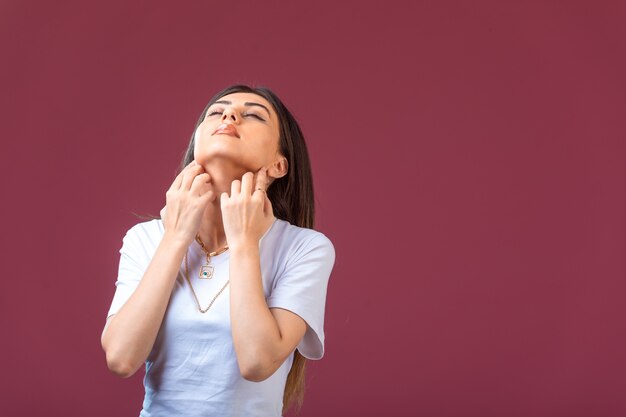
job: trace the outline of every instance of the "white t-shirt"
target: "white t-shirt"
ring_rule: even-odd
[[[183,261],[176,280],[164,319],[152,350],[146,361],[145,394],[141,416],[221,416],[281,416],[285,383],[293,360],[293,352],[272,376],[261,382],[246,381],[240,374],[232,339],[230,317],[230,284],[217,298],[209,310],[204,314],[199,311],[188,283],[183,276],[185,268]],[[307,322],[307,330],[297,349],[307,359],[320,359],[324,353],[324,311],[328,280],[334,264],[335,252],[331,241],[320,232],[296,226],[277,218],[259,242],[263,287],[268,307],[278,307],[294,312]],[[115,314],[128,299],[138,285],[164,234],[162,220],[152,220],[135,225],[129,230],[123,240],[116,290],[108,316]],[[198,243],[194,241],[188,249],[190,280],[204,310],[229,278],[229,250],[210,259],[215,268],[213,277],[209,280],[199,278],[200,267],[207,259]]]

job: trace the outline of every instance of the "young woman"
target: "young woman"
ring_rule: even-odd
[[[166,193],[166,204],[161,218],[137,224],[129,230],[123,240],[116,290],[102,336],[102,343],[109,369],[123,378],[132,375],[145,363],[145,395],[140,416],[279,416],[292,404],[302,404],[305,359],[320,359],[324,352],[323,322],[327,284],[335,259],[334,247],[326,236],[312,229],[314,222],[313,186],[309,160],[303,136],[297,122],[275,94],[267,89],[236,85],[224,90],[213,97],[202,113],[195,127],[179,173]]]

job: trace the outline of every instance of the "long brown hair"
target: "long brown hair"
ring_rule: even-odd
[[[273,181],[266,193],[272,204],[274,216],[297,226],[313,229],[315,213],[313,183],[309,157],[303,134],[296,120],[279,98],[270,89],[263,87],[254,88],[246,85],[233,85],[217,93],[208,103],[201,114],[193,130],[189,144],[179,169],[181,170],[194,160],[195,131],[205,118],[208,108],[223,96],[234,93],[251,93],[263,97],[272,105],[278,116],[280,123],[279,146],[280,153],[288,160],[288,171],[286,175]],[[304,397],[306,360],[296,348],[292,365],[287,378],[283,400],[283,413],[292,406],[296,406],[296,413],[300,410]]]

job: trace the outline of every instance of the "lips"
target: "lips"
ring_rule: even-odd
[[[224,134],[232,136],[239,138],[239,135],[234,125],[226,123],[221,123],[217,128],[212,134],[212,135],[219,134]]]

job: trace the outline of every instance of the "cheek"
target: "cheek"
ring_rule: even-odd
[[[198,153],[199,145],[201,142],[201,126],[199,126],[194,133],[194,155],[197,155]]]
[[[261,139],[260,141],[260,145],[263,149],[263,152],[269,155],[274,155],[279,148],[279,144],[280,140],[279,137],[279,133],[273,129],[269,129],[264,131],[259,135]]]
[[[208,127],[203,123],[202,122],[196,129],[194,133],[194,149],[197,150],[204,145],[210,135]]]
[[[197,127],[194,133],[194,157],[198,162],[202,163],[209,153],[211,152],[208,147],[207,137],[209,136],[206,126],[205,127],[204,123]]]
[[[263,159],[271,159],[275,155],[277,147],[277,141],[273,138],[269,136],[264,136],[266,137],[260,138],[255,142],[254,147],[254,153],[260,157],[263,157]]]

